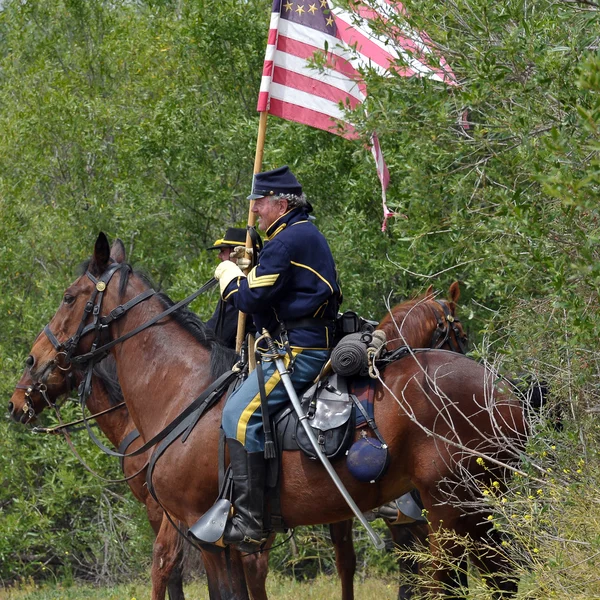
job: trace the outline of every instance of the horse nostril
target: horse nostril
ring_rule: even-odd
[[[14,409],[14,404],[11,402],[9,402],[8,406],[8,410],[9,414],[12,414]]]
[[[35,365],[35,358],[31,355],[30,354],[26,360],[26,367],[30,369]]]

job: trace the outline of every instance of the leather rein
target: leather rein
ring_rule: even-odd
[[[169,425],[137,450],[126,454],[112,450],[106,446],[93,434],[88,420],[122,406],[118,405],[95,415],[85,417],[85,404],[90,392],[94,365],[107,356],[110,349],[143,331],[177,310],[189,304],[198,296],[216,285],[217,280],[213,278],[192,294],[129,332],[107,343],[101,343],[111,323],[126,314],[129,310],[157,293],[154,289],[145,290],[127,302],[116,307],[104,316],[100,316],[101,306],[104,293],[113,275],[125,265],[121,263],[114,263],[97,279],[88,270],[85,274],[95,285],[95,289],[85,306],[81,321],[75,333],[66,341],[60,342],[47,324],[42,330],[57,352],[52,368],[45,373],[46,379],[55,367],[67,372],[72,381],[71,365],[81,366],[86,370],[78,391],[79,399],[83,418],[76,422],[84,424],[92,441],[107,454],[122,458],[139,455],[155,445],[162,440],[194,411],[209,398],[213,400],[216,392],[222,385],[225,377],[221,377],[206,390],[182,413]],[[32,418],[36,415],[30,396],[34,391],[41,394],[49,406],[57,410],[56,404],[49,399],[45,383],[35,380],[31,386],[18,385],[19,388],[26,389],[25,400],[27,414]],[[97,333],[89,351],[79,355],[73,355],[81,339],[92,332]],[[53,429],[65,429],[70,423]],[[146,465],[139,472],[126,479],[130,479],[140,473]],[[91,315],[92,321],[87,323]]]

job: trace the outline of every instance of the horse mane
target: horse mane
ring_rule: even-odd
[[[391,308],[381,321],[378,329],[384,331],[388,340],[395,339],[398,337],[398,327],[404,327],[403,333],[406,337],[410,337],[406,330],[413,325],[419,326],[422,320],[421,316],[426,309],[427,302],[435,296],[427,292],[412,299],[402,302]]]
[[[178,325],[188,333],[205,348],[210,352],[211,357],[210,374],[214,380],[231,368],[238,358],[237,353],[220,342],[213,330],[206,326],[199,316],[187,307],[181,307],[170,315]],[[127,288],[130,276],[133,275],[141,279],[148,288],[157,288],[151,278],[144,272],[133,268],[130,264],[125,263],[122,267],[119,289],[119,298],[122,298]],[[166,310],[176,304],[164,291],[158,291],[155,297]],[[89,267],[90,259],[79,267],[80,274],[85,273]]]
[[[186,331],[192,335],[203,347],[210,351],[211,357],[211,376],[215,379],[231,368],[236,361],[238,357],[235,351],[223,345],[218,339],[212,329],[206,326],[196,313],[192,312],[188,307],[182,307],[170,315]],[[155,296],[163,305],[165,309],[169,308],[175,304],[165,293],[160,292]]]
[[[116,405],[124,401],[124,397],[122,391],[118,378],[116,366],[116,362],[113,356],[109,354],[107,357],[94,366],[93,372],[103,384],[108,394],[110,405]]]

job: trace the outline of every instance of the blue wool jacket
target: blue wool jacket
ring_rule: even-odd
[[[238,277],[229,284],[223,294],[223,299],[231,303],[239,310],[252,315],[259,334],[265,326],[271,334],[276,331],[279,324],[305,318],[318,318],[333,321],[336,317],[341,298],[333,257],[325,238],[308,218],[304,209],[296,208],[285,214],[272,224],[266,232],[267,238],[260,256],[258,265],[251,270],[247,278]],[[322,324],[317,326],[293,328],[288,331],[290,345],[295,348],[328,349],[332,347],[333,327]]]

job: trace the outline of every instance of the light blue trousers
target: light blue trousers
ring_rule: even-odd
[[[227,438],[234,438],[243,444],[248,452],[256,452],[264,450],[264,436],[257,370],[254,370],[238,389],[227,400],[222,417],[222,427]],[[330,354],[330,350],[303,350],[293,352],[295,357],[293,371],[290,376],[295,390],[300,394],[317,376]],[[274,362],[262,362],[263,374],[270,415],[274,413],[290,401]],[[289,360],[288,354],[282,353],[281,357],[287,367]]]

